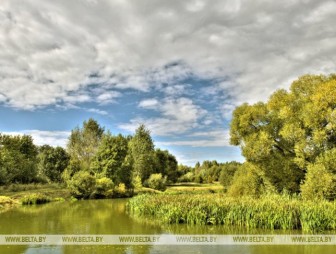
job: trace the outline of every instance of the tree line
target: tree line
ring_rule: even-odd
[[[103,197],[119,195],[125,195],[134,189],[143,186],[164,189],[166,184],[176,182],[178,175],[178,164],[176,158],[166,150],[155,149],[154,144],[149,131],[144,125],[140,125],[133,136],[114,135],[100,126],[93,118],[83,122],[82,127],[76,127],[71,131],[66,148],[44,145],[39,147],[34,144],[32,137],[28,135],[16,136],[0,134],[0,185],[6,185],[14,183],[26,184],[36,182],[45,183],[50,182],[65,183],[74,196],[83,198],[96,197]]]

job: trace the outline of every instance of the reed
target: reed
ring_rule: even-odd
[[[247,197],[233,198],[220,193],[214,194],[188,194],[172,195],[164,194],[149,194],[139,195],[129,200],[128,205],[129,212],[135,216],[153,218],[165,223],[182,223],[202,225],[222,225],[238,227],[242,227],[250,229],[277,229],[286,230],[301,229],[305,232],[315,232],[327,230],[336,230],[336,203],[326,201],[310,202],[304,201],[296,197],[291,197],[287,195],[270,195],[264,196],[258,199],[254,199]]]

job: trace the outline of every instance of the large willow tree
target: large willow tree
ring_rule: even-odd
[[[231,125],[231,144],[240,146],[247,161],[260,168],[279,192],[284,189],[297,193],[300,189],[300,184],[304,182],[303,189],[307,188],[313,193],[320,193],[321,189],[318,184],[313,182],[315,178],[311,176],[314,172],[317,177],[316,168],[323,173],[325,178],[329,179],[329,186],[328,193],[334,193],[336,166],[336,159],[332,160],[322,159],[326,156],[330,157],[330,154],[335,154],[336,144],[336,75],[324,76],[306,75],[293,82],[289,91],[279,90],[272,94],[267,102],[260,102],[253,105],[243,104],[235,109]],[[307,172],[309,177],[304,178]]]

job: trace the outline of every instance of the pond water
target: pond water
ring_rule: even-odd
[[[136,219],[129,216],[126,211],[127,199],[114,199],[112,200],[90,200],[84,201],[52,203],[44,205],[19,207],[0,214],[0,234],[48,234],[52,235],[61,234],[111,234],[115,235],[130,234],[154,235],[167,234],[241,234],[248,233],[241,230],[229,230],[221,226],[201,226],[179,225],[164,225],[150,221]],[[128,246],[120,245],[122,246],[85,246],[81,245],[73,246],[8,246],[0,245],[0,253],[23,253],[27,254],[46,253],[63,254],[67,253],[71,254],[78,253],[83,254],[90,253],[123,253],[128,254],[137,253],[141,254],[150,253],[204,253],[208,254],[227,253],[277,254],[284,253],[322,253],[327,254],[336,253],[336,246],[322,246],[318,245],[314,246],[239,246],[172,246],[152,245],[142,246],[138,245]],[[251,233],[266,234],[272,234],[272,232],[260,231]],[[285,232],[273,232],[273,234],[280,234]]]

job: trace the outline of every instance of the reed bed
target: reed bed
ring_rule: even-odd
[[[201,225],[222,225],[238,227],[243,227],[249,229],[271,229],[292,230],[301,229],[305,232],[316,232],[328,230],[336,230],[336,207],[335,202],[322,201],[314,202],[307,202],[295,197],[291,197],[287,195],[270,195],[255,199],[247,197],[234,198],[226,196],[223,194],[203,194],[199,195],[189,194],[174,195],[160,194],[154,195],[147,194],[134,197],[128,202],[129,212],[135,216],[153,218],[165,223],[183,223]]]

